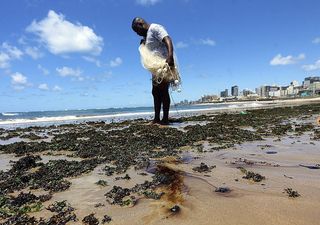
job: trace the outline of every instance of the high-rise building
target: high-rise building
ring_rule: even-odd
[[[224,89],[226,90],[220,92],[220,97],[228,97],[228,89]]]
[[[234,96],[238,96],[239,94],[239,88],[236,84],[235,86],[232,86],[231,89],[231,95]]]
[[[320,77],[318,76],[314,76],[312,77],[306,77],[303,82],[303,88],[308,88],[310,85],[311,84],[315,82],[320,82]]]
[[[256,93],[261,97],[269,97],[269,93],[270,89],[271,86],[260,86],[260,88],[258,89],[260,93]]]
[[[252,92],[252,91],[248,89],[244,89],[242,92],[243,94],[243,96],[247,96],[252,94],[255,92]]]
[[[279,86],[273,85],[274,86],[269,86],[268,97],[280,97],[281,93],[280,88]]]
[[[290,81],[290,85],[295,86],[293,87],[299,86],[299,82],[295,80],[294,79],[291,83]]]
[[[255,87],[255,92],[258,96],[262,96],[260,95],[261,93],[261,89],[262,88],[258,87],[256,89]]]
[[[312,95],[316,95],[315,94],[320,92],[320,82],[314,82],[310,84],[308,88],[308,90],[312,91]]]

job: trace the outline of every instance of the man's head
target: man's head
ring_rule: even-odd
[[[135,17],[132,22],[132,29],[140,36],[144,36],[144,38],[147,34],[148,28],[149,30],[149,25],[144,19],[137,17]]]

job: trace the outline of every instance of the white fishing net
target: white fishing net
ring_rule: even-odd
[[[160,55],[156,53],[151,51],[143,44],[141,44],[139,48],[141,59],[142,66],[146,69],[151,72],[152,76],[153,83],[155,84],[159,84],[163,81],[169,82],[172,89],[173,90],[181,91],[180,88],[181,84],[181,80],[179,71],[178,62],[176,55],[174,55],[174,67],[170,67],[166,62],[166,59],[164,58]]]

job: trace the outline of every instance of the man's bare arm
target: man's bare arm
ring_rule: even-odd
[[[168,36],[167,36],[163,38],[162,42],[165,43],[166,46],[168,51],[168,56],[166,60],[166,61],[169,65],[170,66],[174,66],[173,50],[173,46],[171,38]]]

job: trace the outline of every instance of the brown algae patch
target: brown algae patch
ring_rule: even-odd
[[[183,182],[183,172],[173,168],[168,164],[161,164],[157,166],[157,168],[154,180],[155,180],[159,183],[159,187],[158,189],[165,193],[162,198],[162,199],[166,201],[170,204],[180,204],[184,202],[183,190],[185,190],[185,186]]]

